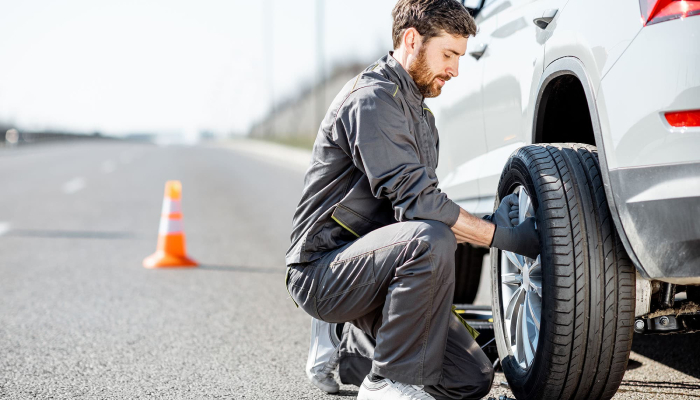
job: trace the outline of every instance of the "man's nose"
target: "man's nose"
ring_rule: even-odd
[[[447,68],[447,74],[452,77],[457,77],[459,73],[459,66],[458,61],[456,64],[452,65]]]

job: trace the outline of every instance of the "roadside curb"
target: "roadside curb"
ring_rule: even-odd
[[[225,148],[237,152],[245,153],[258,159],[280,165],[287,169],[291,169],[301,172],[305,172],[309,165],[312,153],[311,150],[307,150],[266,141],[247,138],[231,139],[214,144],[215,147]]]

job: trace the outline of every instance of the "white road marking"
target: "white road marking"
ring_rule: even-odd
[[[101,168],[102,172],[107,174],[110,173],[114,172],[116,169],[116,164],[111,160],[107,160],[102,163]]]
[[[0,222],[0,236],[2,236],[6,233],[10,231],[10,223],[8,222]]]
[[[86,186],[86,180],[82,177],[77,177],[65,183],[62,187],[63,192],[67,194],[73,194],[81,190]]]

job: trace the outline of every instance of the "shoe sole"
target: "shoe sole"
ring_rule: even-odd
[[[339,385],[331,387],[332,386],[325,385],[321,382],[313,378],[310,379],[310,380],[312,384],[321,390],[325,392],[330,394],[334,394],[339,392]]]

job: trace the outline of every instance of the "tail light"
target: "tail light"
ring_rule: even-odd
[[[670,112],[666,112],[665,117],[668,123],[673,127],[696,127],[700,126],[700,110],[686,110],[688,111]]]
[[[700,0],[639,0],[643,22],[645,26],[674,19],[688,17],[694,15],[700,14]]]

